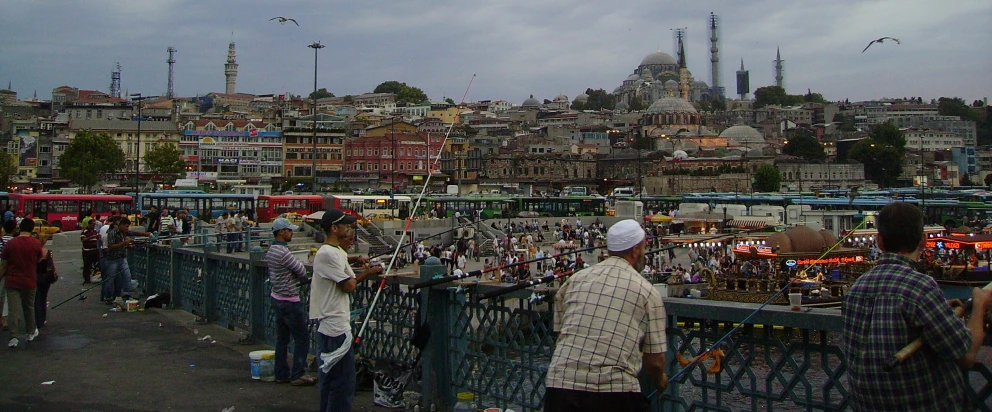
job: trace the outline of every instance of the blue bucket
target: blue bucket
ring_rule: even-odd
[[[839,280],[840,278],[840,271],[837,269],[833,269],[835,270],[831,270],[831,279],[834,280]]]

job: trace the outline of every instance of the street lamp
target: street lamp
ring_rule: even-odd
[[[318,42],[314,42],[306,47],[314,49],[314,82],[313,103],[312,118],[313,122],[312,137],[312,176],[311,187],[313,195],[317,193],[317,54],[318,50],[325,47],[325,46]]]
[[[134,202],[135,202],[133,210],[137,213],[138,207],[138,195],[140,192],[139,182],[140,166],[140,154],[141,132],[142,110],[142,103],[143,97],[141,93],[129,94],[132,99],[137,100],[138,104],[137,132],[136,149],[135,171],[134,178],[135,193]]]

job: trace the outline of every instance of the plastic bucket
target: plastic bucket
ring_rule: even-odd
[[[833,269],[835,270],[831,270],[831,276],[832,280],[840,280],[840,270],[838,269]]]
[[[274,381],[274,356],[275,352],[271,350],[261,350],[257,351],[249,352],[251,376],[253,380]]]

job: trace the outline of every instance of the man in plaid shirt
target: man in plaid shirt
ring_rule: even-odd
[[[973,314],[967,323],[955,316],[934,278],[920,272],[916,263],[925,245],[922,214],[916,206],[897,201],[882,209],[877,218],[877,244],[884,253],[875,267],[858,278],[844,298],[843,313],[844,329],[842,347],[846,355],[850,370],[848,377],[851,400],[855,410],[872,411],[898,410],[939,411],[955,411],[970,410],[965,395],[965,369],[971,368],[984,338],[983,318],[992,296],[978,287],[973,290]],[[917,338],[923,338],[924,347],[888,372],[883,365],[898,351]]]
[[[577,272],[566,281],[555,296],[554,328],[559,334],[547,375],[544,411],[643,411],[648,409],[648,401],[642,393],[637,374],[643,368],[658,390],[664,390],[668,379],[664,372],[666,341],[665,333],[666,319],[661,294],[639,273],[645,267],[645,232],[636,221],[628,219],[614,224],[607,233],[607,244],[610,257],[594,266]]]

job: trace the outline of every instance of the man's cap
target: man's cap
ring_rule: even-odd
[[[272,226],[272,231],[275,232],[285,229],[289,229],[295,232],[300,228],[297,226],[292,224],[288,219],[284,218],[278,218],[273,221]]]
[[[349,215],[338,209],[327,209],[321,219],[321,226],[326,232],[326,229],[335,224],[351,224],[357,221],[356,217]]]
[[[637,221],[630,219],[619,221],[610,227],[607,233],[607,247],[609,251],[619,252],[627,250],[639,244],[645,237],[645,232],[641,226]]]

